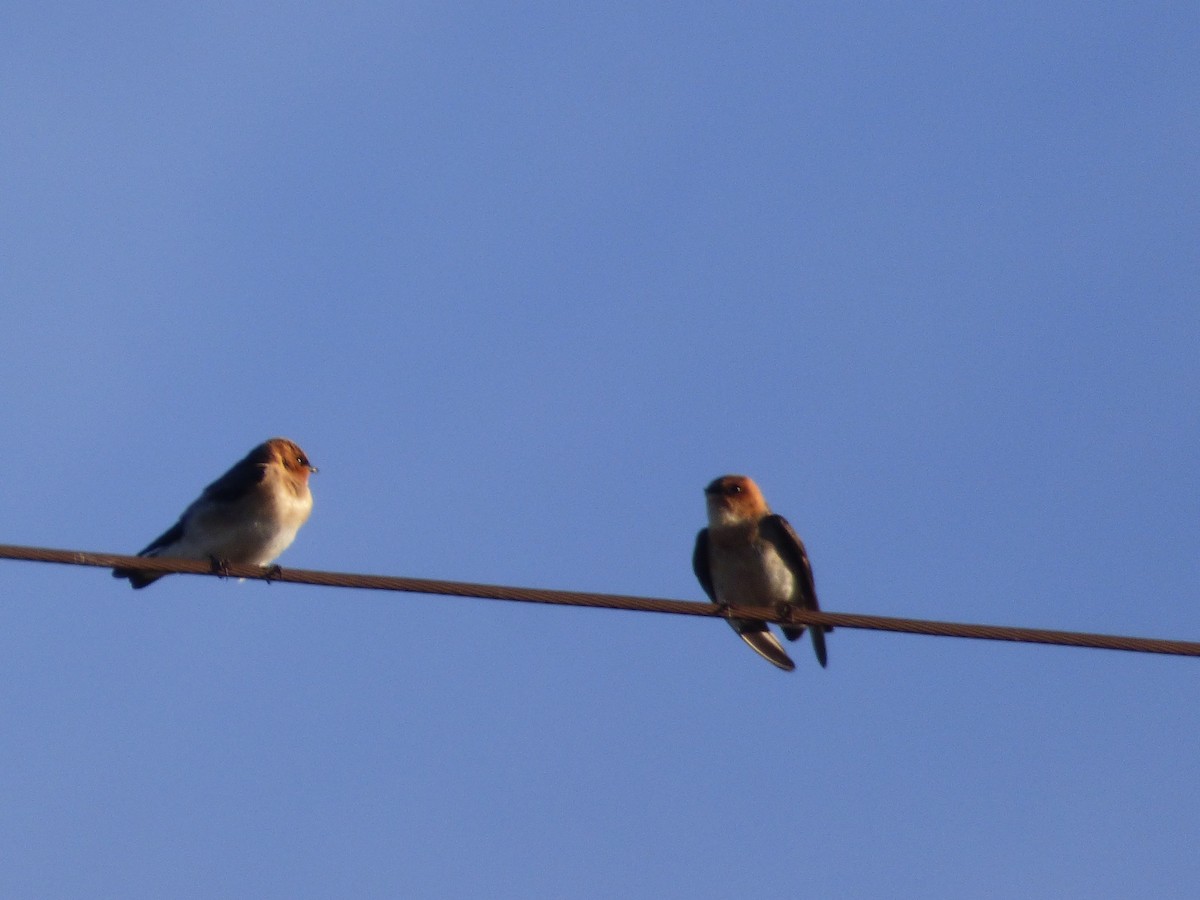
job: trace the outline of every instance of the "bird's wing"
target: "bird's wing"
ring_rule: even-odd
[[[181,517],[174,525],[139,552],[139,556],[155,555],[152,552],[175,543],[183,538],[183,521]]]
[[[270,457],[269,452],[261,445],[237,463],[219,478],[204,489],[199,498],[188,507],[174,525],[141,551],[138,555],[153,555],[153,551],[159,550],[177,542],[183,538],[189,517],[198,509],[211,509],[213,504],[220,505],[234,503],[247,495],[263,480]]]
[[[716,603],[716,598],[711,573],[708,552],[708,529],[704,528],[698,533],[695,544],[693,556],[693,569],[696,576],[705,592],[712,601]]]
[[[140,556],[152,556],[157,555],[154,551],[171,545],[183,538],[183,524],[182,519],[136,554]],[[117,568],[112,571],[113,578],[127,578],[135,589],[143,588],[165,576],[166,572],[153,574],[141,572],[133,569]]]
[[[262,481],[266,472],[266,466],[270,461],[270,451],[263,444],[243,458],[219,478],[204,489],[199,501],[233,502],[242,498]]]
[[[798,578],[798,599],[801,606],[807,610],[820,611],[812,569],[804,543],[786,519],[782,516],[773,514],[764,518],[760,526],[760,535],[775,546],[781,556]],[[833,629],[823,626],[815,626],[809,629],[817,657],[823,668],[827,663],[827,654],[824,639],[824,633]],[[783,630],[788,640],[795,640],[803,634],[804,627],[787,626]]]

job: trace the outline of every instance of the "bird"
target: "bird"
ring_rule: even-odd
[[[693,554],[693,570],[710,600],[721,606],[794,607],[805,610],[819,611],[811,565],[804,544],[785,517],[772,513],[755,481],[745,475],[727,475],[716,478],[704,488],[709,525],[698,533]],[[727,618],[736,633],[761,656],[784,671],[792,671],[796,666],[765,621]],[[817,659],[823,668],[828,664],[825,636],[828,626],[811,626],[809,630]],[[784,636],[794,642],[805,632],[803,625],[783,626]]]
[[[308,477],[318,471],[298,444],[286,438],[272,438],[252,449],[246,456],[204,489],[199,498],[186,508],[178,522],[139,552],[138,556],[210,560],[218,572],[230,564],[269,565],[289,546],[310,514],[313,503]],[[115,568],[112,577],[128,579],[134,589],[142,589],[168,573],[148,573],[131,568]]]

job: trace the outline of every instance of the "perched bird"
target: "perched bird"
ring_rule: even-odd
[[[709,526],[698,533],[692,565],[699,581],[712,602],[723,605],[774,607],[784,604],[807,610],[819,610],[812,570],[803,542],[784,517],[772,514],[758,486],[748,476],[726,475],[713,480],[705,489]],[[760,655],[783,670],[791,671],[796,667],[765,621],[729,618],[730,626]],[[829,628],[815,625],[809,629],[817,658],[822,668],[828,664],[824,634]],[[804,626],[784,626],[784,635],[793,642],[803,634]]]
[[[313,502],[308,483],[309,475],[317,471],[298,444],[283,438],[273,438],[258,446],[211,485],[183,513],[178,522],[140,552],[138,556],[212,560],[214,565],[243,564],[267,566],[290,545],[311,511]],[[127,578],[136,590],[147,586],[164,575],[119,568],[112,571],[115,578]]]

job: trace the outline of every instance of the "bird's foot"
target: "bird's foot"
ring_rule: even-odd
[[[221,578],[227,578],[229,575],[229,564],[228,560],[219,558],[214,555],[209,555],[212,573]]]
[[[263,580],[268,584],[272,583],[273,580],[279,578],[282,574],[282,568],[277,564],[273,564],[268,568]]]

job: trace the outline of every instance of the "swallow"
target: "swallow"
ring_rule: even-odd
[[[313,501],[307,480],[317,470],[300,447],[286,438],[273,438],[255,447],[226,473],[205,488],[198,499],[188,506],[176,523],[137,555],[145,557],[168,557],[211,560],[218,570],[230,564],[269,565],[290,545],[311,512]],[[165,573],[149,573],[127,568],[113,569],[113,577],[128,579],[134,589],[141,589],[163,577]]]
[[[714,480],[705,489],[709,526],[698,533],[693,556],[693,569],[705,592],[714,603],[721,605],[776,607],[780,605],[815,611],[819,610],[811,565],[803,542],[785,518],[772,513],[756,483],[749,477],[727,474]],[[730,618],[726,619],[743,640],[762,657],[787,672],[795,669],[793,662],[765,621]],[[824,634],[827,627],[813,626],[809,630],[816,655],[821,667],[828,665]],[[783,631],[788,640],[795,641],[804,633],[804,626],[784,626]]]

